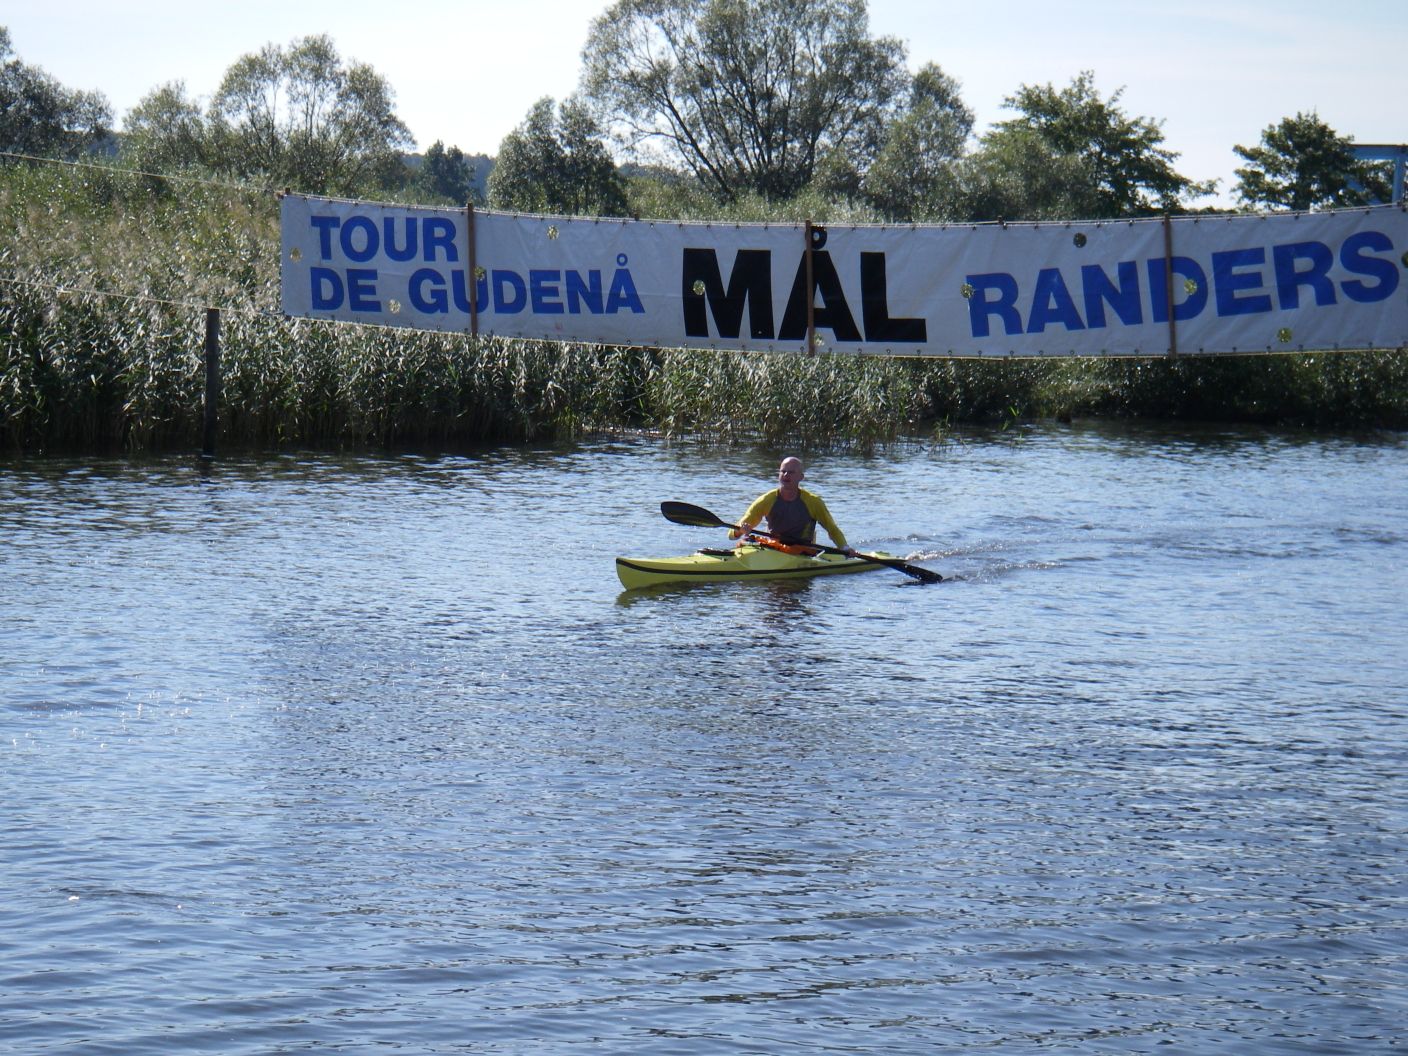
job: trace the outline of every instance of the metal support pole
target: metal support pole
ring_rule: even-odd
[[[1165,289],[1167,304],[1169,332],[1169,357],[1176,356],[1178,352],[1177,328],[1174,299],[1173,258],[1173,242],[1171,218],[1166,214],[1163,219],[1164,248],[1165,256]]]
[[[468,296],[470,308],[470,332],[472,336],[478,336],[477,265],[475,215],[473,200],[466,203],[467,239],[467,273]]]
[[[814,226],[809,219],[805,225],[805,254],[804,258],[807,307],[807,355],[815,355],[816,350],[815,327],[815,294],[813,260]]]

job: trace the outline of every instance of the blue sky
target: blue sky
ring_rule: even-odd
[[[1227,0],[1221,3],[1144,4],[1127,0],[1085,0],[1079,5],[1039,0],[989,0],[987,4],[870,0],[871,32],[905,40],[912,69],[931,61],[959,80],[980,132],[1008,115],[1001,102],[1023,83],[1065,85],[1082,70],[1092,70],[1102,95],[1122,88],[1125,112],[1162,121],[1167,147],[1180,153],[1178,171],[1195,179],[1220,179],[1223,199],[1230,201],[1236,144],[1253,145],[1265,127],[1299,111],[1316,110],[1333,128],[1361,143],[1408,142],[1408,4],[1400,0],[1344,0],[1337,4],[1299,0]],[[580,53],[592,18],[607,6],[582,0],[424,1],[396,9],[380,0],[254,0],[196,5],[172,0],[69,0],[0,13],[19,58],[42,67],[69,87],[102,90],[119,118],[155,86],[180,79],[197,98],[211,95],[225,69],[244,53],[313,33],[330,34],[344,57],[371,63],[395,88],[398,110],[422,148],[439,139],[473,153],[495,154],[502,139],[543,95],[563,99],[576,88]]]

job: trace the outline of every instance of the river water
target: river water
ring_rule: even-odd
[[[779,452],[628,440],[445,456],[229,456],[204,469],[194,460],[10,459],[0,473],[0,1053],[493,1053],[1392,1052],[1408,1047],[1408,440],[1075,424],[815,458],[808,475],[854,543],[902,554],[951,578],[928,587],[890,569],[799,584],[729,584],[623,595],[612,569],[616,554],[664,555],[722,543],[722,533],[666,523],[657,502],[681,498],[733,518],[770,482]]]

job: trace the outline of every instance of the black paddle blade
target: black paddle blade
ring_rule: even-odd
[[[895,565],[899,570],[907,573],[921,582],[929,584],[943,582],[944,576],[924,568],[905,562],[900,562]]]
[[[699,527],[733,527],[706,509],[687,503],[667,500],[661,503],[661,512],[665,518],[675,523]]]
[[[922,583],[937,583],[943,581],[943,577],[939,574],[922,567],[914,565],[902,560],[857,552],[855,556],[881,564],[906,574]]]

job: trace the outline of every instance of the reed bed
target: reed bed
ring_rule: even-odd
[[[288,319],[279,315],[278,210],[274,195],[260,190],[142,176],[104,168],[12,163],[0,166],[0,451],[195,449],[202,435],[204,308],[222,307],[221,447],[431,446],[565,439],[620,428],[807,447],[882,445],[907,435],[969,422],[1044,416],[1124,415],[1290,423],[1335,427],[1408,427],[1408,355],[1403,351],[1226,359],[1006,361],[902,360],[849,356],[654,350],[485,339]]]

